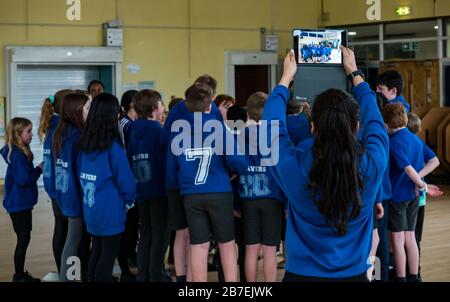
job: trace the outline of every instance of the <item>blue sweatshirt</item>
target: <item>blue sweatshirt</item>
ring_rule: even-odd
[[[81,131],[74,126],[69,126],[63,134],[61,148],[57,154],[55,154],[55,184],[56,200],[64,216],[69,217],[82,217],[82,192],[78,178],[79,176],[77,163],[79,151],[78,152],[77,144]]]
[[[311,125],[309,121],[304,114],[299,114],[299,115],[287,116],[286,121],[288,132],[290,138],[294,144],[295,145],[299,144],[302,141],[308,138],[312,137],[311,130]]]
[[[274,199],[281,202],[283,199],[282,191],[270,172],[268,167],[262,165],[261,162],[262,157],[259,151],[260,138],[261,132],[261,126],[257,125],[248,125],[243,132],[245,136],[245,152],[248,163],[248,166],[244,167],[243,172],[239,177],[239,192],[241,200],[270,199]]]
[[[137,202],[146,201],[153,198],[162,197],[166,195],[166,191],[164,179],[165,158],[163,157],[162,150],[160,143],[162,128],[159,122],[151,120],[136,120],[130,127],[129,143],[127,147],[127,154],[135,175],[136,180]]]
[[[399,103],[403,104],[406,109],[406,112],[409,113],[410,111],[410,104],[406,102],[406,101],[403,95],[401,95],[392,100],[388,102],[389,104],[398,103]]]
[[[163,127],[163,131],[161,137],[161,144],[163,151],[164,156],[167,156],[167,152],[170,148],[171,141],[170,139],[172,135],[171,128],[174,122],[178,120],[183,120],[185,115],[191,114],[186,106],[185,101],[183,101],[174,106],[170,112],[165,122]],[[212,102],[211,111],[212,116],[223,123],[223,118],[220,112],[214,102]],[[167,170],[166,177],[166,185],[167,189],[175,189],[179,187],[177,182],[170,181],[167,177],[170,177],[170,173],[173,171]]]
[[[392,201],[398,203],[410,201],[416,199],[415,190],[415,185],[403,169],[410,165],[418,172],[425,166],[425,162],[434,157],[434,154],[421,139],[406,128],[403,128],[390,136],[390,177],[392,185]]]
[[[265,106],[263,118],[269,121],[280,120],[280,136],[279,140],[280,160],[271,170],[280,186],[288,198],[288,214],[286,235],[287,271],[299,275],[310,277],[333,278],[344,278],[359,275],[367,271],[369,267],[369,256],[372,244],[373,212],[376,192],[380,186],[387,159],[388,140],[381,115],[377,107],[375,95],[367,83],[361,83],[353,91],[360,106],[360,121],[364,131],[362,135],[365,151],[360,160],[358,167],[362,174],[364,182],[364,190],[361,194],[362,209],[358,217],[347,222],[347,233],[343,236],[339,236],[334,228],[326,224],[325,219],[314,202],[309,189],[309,173],[313,160],[312,145],[306,143],[303,148],[295,148],[290,140],[286,125],[286,108],[290,93],[286,87],[280,85],[272,92]]]
[[[166,176],[167,188],[174,188],[178,183],[182,195],[232,192],[228,167],[233,171],[240,172],[246,163],[244,156],[227,156],[223,155],[226,146],[218,144],[219,139],[212,140],[210,144],[204,143],[212,138],[212,134],[203,130],[206,124],[214,124],[213,132],[215,129],[223,131],[215,138],[223,137],[224,142],[235,139],[225,128],[223,122],[218,121],[214,115],[203,113],[187,113],[184,117],[184,126],[179,133],[173,132],[169,141],[178,147],[178,152],[176,155],[170,145],[167,154],[167,171]],[[201,116],[202,123],[194,127],[194,114],[199,120]],[[201,142],[196,145],[195,140]]]
[[[51,199],[56,199],[55,186],[55,182],[54,171],[55,167],[54,164],[54,160],[52,152],[52,148],[53,136],[58,124],[59,120],[59,115],[54,114],[51,119],[50,123],[50,127],[44,141],[43,162],[44,160],[43,171],[43,177],[44,187],[47,193]]]
[[[101,152],[94,152],[88,153],[80,152],[78,159],[79,180],[83,191],[83,214],[87,227],[89,233],[96,236],[111,236],[120,234],[125,230],[126,210],[126,205],[132,205],[136,197],[136,188],[135,179],[129,164],[123,147],[117,142],[113,142],[112,146],[108,150]]]
[[[39,167],[34,167],[33,164],[20,149],[14,146],[10,157],[10,161],[8,161],[8,156],[9,148],[6,144],[0,151],[4,159],[8,165],[5,178],[3,206],[9,214],[32,209],[38,200],[38,195],[37,182],[43,170]]]

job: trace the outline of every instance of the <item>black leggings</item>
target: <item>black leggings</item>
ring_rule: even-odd
[[[85,223],[83,223],[83,233],[78,249],[78,256],[80,259],[82,271],[82,279],[84,282],[86,278],[88,274],[88,270],[89,260],[91,252],[91,236],[88,232]]]
[[[24,274],[24,268],[27,249],[29,245],[31,237],[32,223],[32,210],[25,210],[19,212],[11,213],[10,215],[12,222],[14,231],[17,237],[17,241],[15,250],[14,255],[14,264],[16,277],[22,277]]]
[[[130,257],[134,257],[136,254],[136,250],[139,234],[139,215],[138,206],[136,206],[127,211],[127,216],[125,226],[125,231],[122,236],[119,250],[117,259],[121,270],[121,274],[131,274],[130,269],[127,258]]]
[[[125,239],[124,243],[125,251],[125,255],[128,257],[136,257],[138,241],[139,237],[139,225],[140,217],[139,208],[137,205],[127,211],[127,217],[125,225],[125,235],[124,233]]]
[[[18,277],[24,274],[24,268],[27,249],[29,245],[31,237],[31,233],[29,232],[25,232],[27,233],[20,233],[16,234],[17,238],[17,242],[14,254],[14,259],[15,273]]]
[[[62,213],[56,201],[57,200],[52,199],[52,206],[53,212],[55,219],[54,230],[52,242],[53,253],[56,265],[59,273],[60,273],[62,252],[64,248],[68,229],[68,219]]]
[[[92,251],[91,255],[89,259],[89,281],[94,282],[112,282],[112,275],[114,266],[114,262],[117,256],[120,244],[121,234],[113,236],[103,237],[93,236],[92,245]]]

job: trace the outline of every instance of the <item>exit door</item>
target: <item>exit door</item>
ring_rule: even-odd
[[[269,66],[265,65],[239,65],[235,67],[235,97],[238,105],[245,106],[249,96],[256,92],[260,92],[269,93],[270,80],[269,73]]]

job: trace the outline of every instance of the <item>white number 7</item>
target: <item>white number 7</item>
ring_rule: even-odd
[[[212,148],[198,148],[196,149],[186,149],[185,151],[186,157],[186,161],[194,161],[198,159],[200,160],[199,166],[195,180],[195,185],[201,185],[205,184],[208,176],[210,163],[211,163],[212,154],[213,154]]]

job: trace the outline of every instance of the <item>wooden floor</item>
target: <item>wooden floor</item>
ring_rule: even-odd
[[[422,271],[424,281],[450,281],[450,187],[442,187],[445,192],[444,197],[439,198],[429,201],[426,210],[426,215],[422,247],[422,257],[421,259]],[[26,263],[26,269],[36,277],[44,277],[48,272],[56,271],[52,253],[51,241],[54,221],[51,208],[51,204],[47,200],[47,194],[40,192],[40,201],[33,211],[33,229],[30,246],[28,251]],[[13,272],[13,254],[16,240],[10,219],[2,207],[0,211],[0,282],[10,282]],[[217,281],[217,273],[209,273],[209,281]],[[277,279],[281,281],[283,274],[283,270],[279,270]],[[259,276],[259,281],[263,280],[262,276]]]

